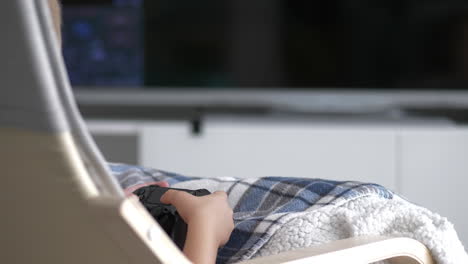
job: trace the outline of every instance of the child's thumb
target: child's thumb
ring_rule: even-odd
[[[183,203],[185,199],[187,201],[192,195],[186,192],[182,191],[172,190],[168,190],[168,191],[164,193],[160,200],[162,203],[169,204],[174,205],[172,206],[178,207],[180,203]]]

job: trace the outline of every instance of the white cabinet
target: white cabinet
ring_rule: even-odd
[[[141,122],[121,121],[95,120],[97,121],[89,121],[88,126],[96,143],[97,143],[98,147],[108,161],[125,163],[130,164],[136,164],[140,163],[140,146],[139,142],[142,134],[141,132],[143,127]]]
[[[154,123],[143,128],[141,156],[143,165],[150,166],[191,175],[209,177],[231,176],[236,177],[289,176],[345,180],[372,181],[395,189],[395,136],[391,130],[375,127],[358,127],[340,126],[332,127],[321,125],[271,123],[256,123],[206,122],[200,135],[192,135],[188,123]]]

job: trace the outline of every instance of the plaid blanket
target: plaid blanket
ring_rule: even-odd
[[[282,226],[301,213],[305,213],[331,206],[339,206],[351,200],[368,196],[378,197],[380,199],[392,199],[394,194],[380,185],[350,181],[336,181],[320,179],[284,177],[269,177],[240,179],[228,177],[222,178],[210,178],[190,177],[150,168],[120,164],[109,164],[113,173],[123,188],[129,187],[138,184],[156,181],[168,181],[171,186],[190,189],[205,188],[212,192],[218,190],[227,191],[230,205],[233,209],[234,215],[235,228],[228,243],[218,251],[217,263],[231,263],[252,258]]]

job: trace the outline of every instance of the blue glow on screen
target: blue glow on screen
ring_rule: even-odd
[[[117,0],[112,3],[104,5],[74,5],[64,7],[63,13],[64,17],[63,38],[63,52],[72,86],[108,86],[135,87],[142,86],[144,82],[143,39],[142,25],[143,21],[141,4],[141,0]]]

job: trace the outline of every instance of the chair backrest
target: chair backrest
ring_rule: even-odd
[[[103,159],[86,129],[74,101],[55,35],[46,0],[0,0],[0,31],[3,35],[0,44],[0,174],[2,190],[0,194],[0,207],[3,215],[0,222],[1,246],[0,260],[7,263],[184,263],[188,261],[137,201],[124,197],[120,188],[109,172]]]

